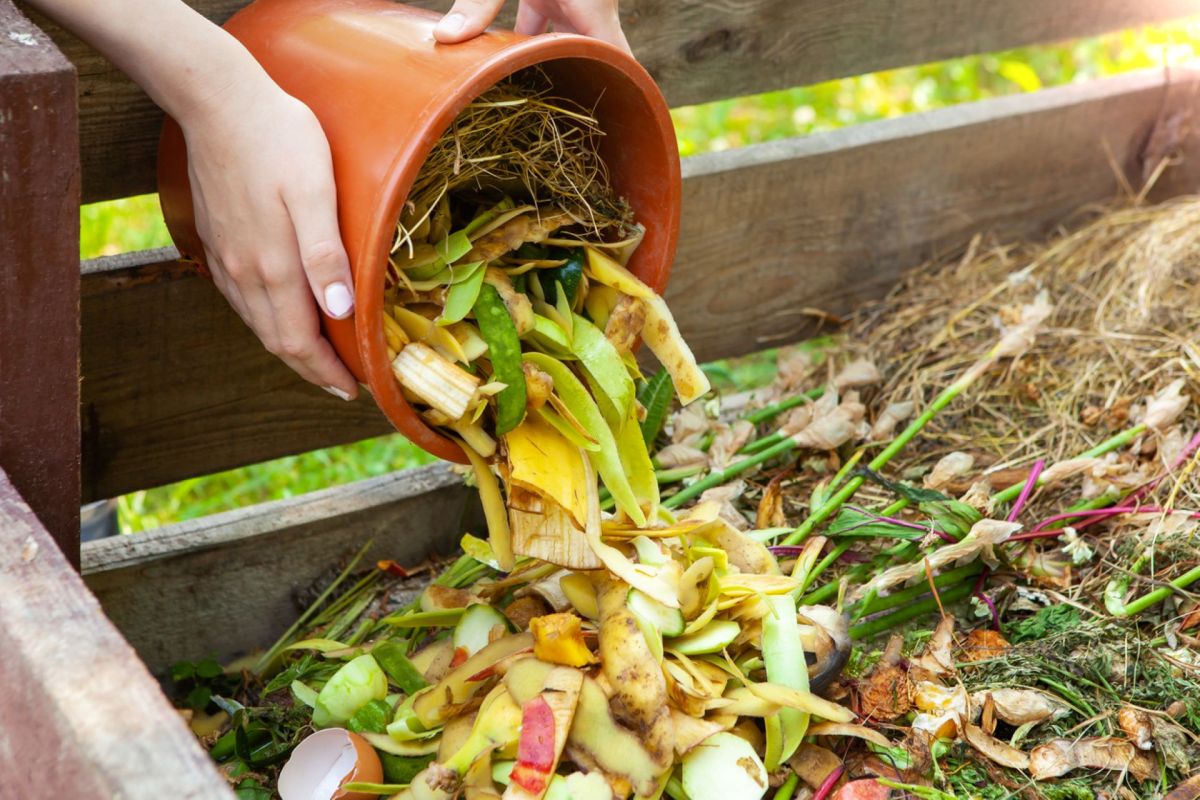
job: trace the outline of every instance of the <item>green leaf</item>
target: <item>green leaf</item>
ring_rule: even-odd
[[[460,540],[460,547],[466,555],[491,568],[499,571],[499,566],[489,542],[467,533]]]
[[[170,669],[170,676],[172,681],[179,682],[192,677],[196,674],[196,665],[189,661],[180,661],[172,665]]]
[[[939,528],[957,539],[962,539],[970,530],[973,525],[983,519],[982,514],[970,505],[957,500],[950,499],[946,500],[923,502],[919,504],[919,509],[930,516]]]
[[[209,679],[224,675],[224,670],[215,659],[205,659],[196,665],[196,676],[203,679]]]
[[[347,723],[347,728],[353,732],[358,733],[368,732],[373,733],[385,733],[391,714],[391,708],[385,700],[375,699],[358,709]]]
[[[197,686],[190,691],[185,699],[185,705],[197,711],[202,711],[209,703],[212,697],[212,690],[206,686]]]
[[[638,394],[638,400],[645,409],[646,415],[641,424],[642,435],[647,448],[652,448],[664,424],[674,398],[674,389],[669,373],[661,367],[653,376],[643,383]]]
[[[612,404],[615,417],[607,420],[611,428],[619,430],[627,418],[634,399],[634,384],[621,356],[602,331],[582,316],[573,314],[572,350],[582,363],[584,368]]]
[[[562,294],[568,307],[573,308],[577,307],[579,288],[582,282],[586,260],[586,254],[583,248],[575,248],[565,251],[559,248],[553,253],[553,258],[567,258],[566,263],[558,267],[540,270],[539,279],[545,290],[546,303],[557,305],[559,298],[559,288],[563,289]]]
[[[452,264],[467,254],[473,246],[466,230],[460,230],[449,234],[435,246],[438,254],[445,264]]]
[[[917,487],[904,483],[891,481],[883,477],[876,472],[864,467],[857,468],[854,474],[858,475],[891,491],[901,498],[915,504],[933,501],[944,501],[953,499],[937,491]]]
[[[827,534],[831,536],[874,537],[881,537],[907,539],[919,538],[923,536],[920,531],[879,520],[872,516],[850,508],[843,507],[828,527]]]
[[[392,683],[399,687],[405,694],[411,695],[429,685],[422,674],[414,667],[405,653],[405,647],[396,642],[386,641],[376,646],[371,652]]]
[[[463,320],[474,306],[483,285],[486,271],[484,262],[480,261],[469,265],[462,265],[473,269],[461,273],[457,282],[453,273],[458,267],[452,269],[451,283],[442,313],[437,320],[437,325],[446,326]]]

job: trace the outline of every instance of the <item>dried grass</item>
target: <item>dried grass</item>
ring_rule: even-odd
[[[627,205],[613,194],[605,165],[597,151],[603,132],[589,111],[572,100],[554,95],[550,79],[539,68],[529,68],[506,78],[467,106],[435,144],[413,185],[405,205],[405,216],[421,221],[444,195],[472,201],[470,205],[496,201],[506,194],[535,205],[560,208],[572,216],[586,235],[599,239],[626,236],[633,217]],[[412,244],[412,230],[400,221],[393,251]]]

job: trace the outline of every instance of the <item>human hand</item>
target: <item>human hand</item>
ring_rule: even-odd
[[[265,74],[247,70],[179,119],[186,140],[197,231],[205,245],[206,261],[216,287],[267,348],[307,380],[348,401],[357,394],[358,384],[320,331],[319,310],[334,318],[345,318],[353,312],[353,287],[348,259],[340,238],[330,149],[319,122],[307,106],[284,92]]]
[[[533,35],[546,32],[552,23],[555,31],[577,33],[603,40],[630,52],[630,48],[620,24],[617,0],[520,0],[514,29],[518,33]],[[435,38],[440,42],[448,44],[462,42],[481,34],[496,18],[506,0],[455,0],[453,6],[435,28]]]

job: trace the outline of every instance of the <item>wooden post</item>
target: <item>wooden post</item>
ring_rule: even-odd
[[[99,604],[55,547],[50,537],[0,469],[0,643],[0,677],[6,692],[0,711],[0,798],[233,798],[233,794],[137,656],[100,609]]]
[[[48,38],[6,0],[0,0],[0,464],[73,565],[79,562],[79,191],[80,179],[75,70]]]

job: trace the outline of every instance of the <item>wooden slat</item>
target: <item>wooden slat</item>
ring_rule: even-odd
[[[813,331],[810,306],[840,313],[889,289],[902,270],[965,243],[977,230],[993,230],[1008,236],[1039,235],[1084,204],[1113,197],[1118,185],[1105,147],[1135,185],[1141,181],[1141,152],[1158,120],[1157,150],[1169,146],[1187,155],[1161,179],[1159,196],[1200,189],[1200,126],[1177,124],[1195,105],[1198,74],[1176,72],[1168,89],[1161,74],[1141,74],[970,105],[798,139],[687,159],[680,249],[668,296],[685,335],[703,360],[738,354],[799,338]],[[167,262],[112,268],[110,262],[92,263],[84,277],[84,351],[85,495],[99,497],[385,431],[387,427],[366,402],[347,406],[297,379],[264,352],[211,287]]]
[[[78,562],[79,528],[79,443],[77,362],[79,350],[78,226],[79,172],[75,76],[70,64],[48,38],[6,0],[0,0],[0,373],[0,462],[73,564]]]
[[[0,672],[7,692],[0,710],[0,796],[8,798],[233,798],[232,793],[129,645],[102,612],[100,606],[4,474],[0,471],[0,652]]]
[[[843,0],[833,3],[816,0],[621,0],[622,18],[635,52],[661,84],[671,105],[682,105],[800,85],[894,67],[1083,36],[1200,13],[1200,0],[909,0]],[[79,68],[85,199],[92,201],[153,190],[153,160],[161,116],[145,96],[109,64],[74,38],[57,30],[54,37]],[[245,3],[240,0],[188,0],[211,20],[223,21]],[[448,0],[419,0],[413,4],[435,9],[447,9]],[[510,24],[515,4],[511,2],[500,24]]]
[[[162,528],[147,533],[84,543],[82,572],[106,612],[153,671],[162,674],[174,660],[212,656],[226,660],[271,643],[294,621],[299,611],[298,596],[332,566],[349,558],[370,539],[374,544],[362,563],[365,567],[384,557],[413,567],[435,553],[449,554],[464,531],[484,531],[474,492],[444,465],[433,465]]]

